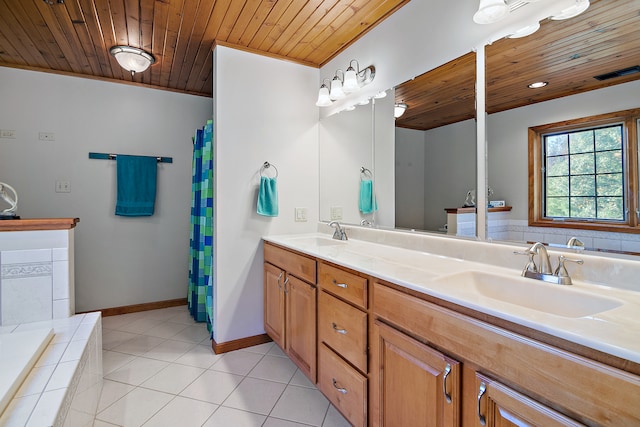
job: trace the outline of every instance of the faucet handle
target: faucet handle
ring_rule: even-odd
[[[523,277],[525,275],[527,271],[538,273],[538,270],[534,260],[535,252],[529,249],[527,249],[527,250],[523,252],[519,251],[514,251],[513,253],[517,255],[524,255],[529,256],[528,261],[523,270],[522,273]]]
[[[581,265],[585,262],[581,259],[574,259],[568,258],[563,255],[559,255],[558,260],[558,266],[553,274],[561,278],[568,278],[569,274],[565,266],[565,262],[573,262]]]

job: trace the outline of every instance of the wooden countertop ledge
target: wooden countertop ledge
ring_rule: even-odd
[[[0,232],[15,231],[55,230],[62,230],[75,228],[76,224],[80,221],[79,218],[44,218],[40,219],[29,219],[7,220],[0,220]]]

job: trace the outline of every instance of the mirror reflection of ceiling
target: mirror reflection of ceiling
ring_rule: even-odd
[[[489,114],[536,103],[640,79],[640,73],[624,75],[605,80],[597,80],[595,76],[640,65],[640,37],[637,32],[640,27],[640,0],[591,0],[591,7],[578,17],[563,21],[545,20],[537,32],[527,37],[514,39],[505,38],[486,47],[487,110]],[[403,116],[396,120],[396,126],[420,130],[427,130],[475,117],[469,110],[474,108],[474,64],[468,64],[466,55],[396,87],[396,102],[405,102],[409,107]],[[545,88],[531,89],[526,85],[539,81],[550,83]]]
[[[290,0],[285,1],[229,0],[65,0],[2,0],[0,4],[0,65],[128,81],[190,93],[212,96],[212,48],[216,42],[317,67],[328,61],[410,0],[324,1]],[[128,45],[145,49],[156,57],[157,62],[146,71],[132,75],[121,68],[108,52],[113,45]]]

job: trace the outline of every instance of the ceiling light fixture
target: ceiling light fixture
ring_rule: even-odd
[[[590,5],[590,0],[576,0],[574,4],[568,8],[564,9],[557,14],[550,17],[551,20],[563,20],[572,18],[582,13],[588,9]]]
[[[479,10],[474,14],[473,19],[477,24],[489,24],[497,22],[509,14],[509,8],[505,0],[480,0]]]
[[[536,23],[525,27],[518,30],[512,34],[507,37],[509,38],[522,38],[530,35],[534,33],[540,29],[540,24],[541,23],[537,22]]]
[[[375,77],[375,67],[372,65],[360,70],[358,61],[354,59],[350,61],[348,68],[345,73],[340,69],[336,70],[334,77],[330,81],[329,85],[324,84],[328,79],[324,79],[319,91],[316,106],[325,107],[332,105],[332,101],[336,101],[344,98],[350,94],[358,91],[361,87],[365,86],[373,81]],[[356,68],[352,67],[355,61]]]
[[[377,99],[381,99],[386,97],[387,96],[387,92],[386,91],[382,91],[380,92],[379,92],[372,98]]]
[[[399,103],[395,103],[394,106],[394,117],[397,118],[401,117],[405,112],[408,108],[408,106],[405,102],[401,102]]]
[[[541,82],[536,82],[529,84],[528,85],[529,88],[534,89],[540,88],[544,87],[548,85],[548,82],[540,81]]]
[[[473,21],[478,24],[493,24],[507,17],[510,13],[520,9],[528,4],[537,2],[539,0],[480,0],[478,11],[473,15]],[[582,13],[587,10],[590,4],[590,0],[575,0],[572,5],[549,16],[552,20],[560,20],[572,18]],[[513,38],[518,38],[527,36],[534,33],[539,27],[539,23],[535,23],[519,30],[508,37]]]
[[[109,51],[112,56],[114,56],[120,66],[131,73],[132,77],[136,73],[144,72],[149,66],[155,63],[155,57],[151,54],[141,49],[129,46],[114,46]]]

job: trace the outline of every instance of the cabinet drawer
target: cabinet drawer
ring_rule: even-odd
[[[321,287],[329,292],[363,308],[367,308],[367,279],[346,271],[323,263],[319,263],[318,270],[318,283]]]
[[[304,256],[270,244],[266,243],[264,245],[264,260],[287,271],[289,273],[312,284],[316,284],[316,263],[315,259],[309,258]]]
[[[366,402],[367,378],[359,373],[323,344],[320,344],[318,354],[318,387],[338,410],[343,414],[351,424],[357,427],[366,425],[367,417],[367,406]]]
[[[319,341],[326,344],[363,372],[367,372],[367,314],[356,308],[321,290],[319,294],[318,311],[318,333]]]

